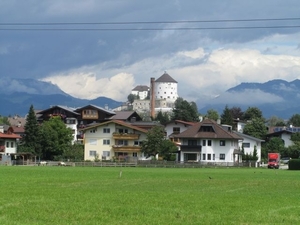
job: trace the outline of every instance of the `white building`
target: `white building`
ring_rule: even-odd
[[[148,98],[149,98],[150,90],[150,88],[148,86],[144,85],[140,85],[136,86],[133,90],[132,88],[131,94],[135,95],[139,97],[139,100],[144,100]]]
[[[174,103],[178,97],[177,86],[178,82],[171,77],[170,75],[165,72],[163,75],[156,80],[155,81],[154,90],[154,94],[156,102],[160,100],[165,100],[166,102],[165,108],[172,108],[174,104]]]
[[[253,155],[254,150],[256,147],[257,152],[258,162],[261,162],[261,143],[265,141],[264,140],[256,138],[252,136],[247,135],[239,132],[235,132],[234,130],[235,133],[243,138],[243,140],[240,140],[239,143],[239,149],[244,149],[244,154]]]

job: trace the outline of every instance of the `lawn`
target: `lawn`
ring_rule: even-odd
[[[89,167],[26,166],[0,166],[1,177],[0,184],[1,191],[0,210],[0,224],[5,225],[15,224],[26,225],[90,224],[129,225],[154,225],[222,224],[298,224],[300,216],[300,171],[279,170],[260,168],[124,168]],[[122,169],[122,177],[119,176]]]

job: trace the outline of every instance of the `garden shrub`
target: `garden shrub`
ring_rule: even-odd
[[[288,164],[289,170],[300,170],[300,159],[290,159]]]

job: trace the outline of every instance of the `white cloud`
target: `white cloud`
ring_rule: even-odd
[[[283,101],[284,100],[280,97],[269,93],[264,92],[260,90],[247,89],[242,92],[237,92],[239,93],[233,92],[226,92],[213,100],[213,103],[218,104],[222,104],[225,102],[226,104],[230,104],[251,105],[257,105],[269,103],[275,103]]]
[[[70,72],[66,74],[58,74],[50,76],[41,80],[47,81],[57,85],[59,87],[65,92],[75,97],[86,99],[94,99],[101,96],[107,97],[111,98],[115,100],[124,101],[130,93],[134,82],[134,77],[130,74],[124,73],[120,73],[115,75],[110,78],[103,78],[97,79],[96,74],[89,73]]]

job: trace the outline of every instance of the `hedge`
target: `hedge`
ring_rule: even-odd
[[[289,170],[300,170],[300,159],[290,159],[288,164]]]

